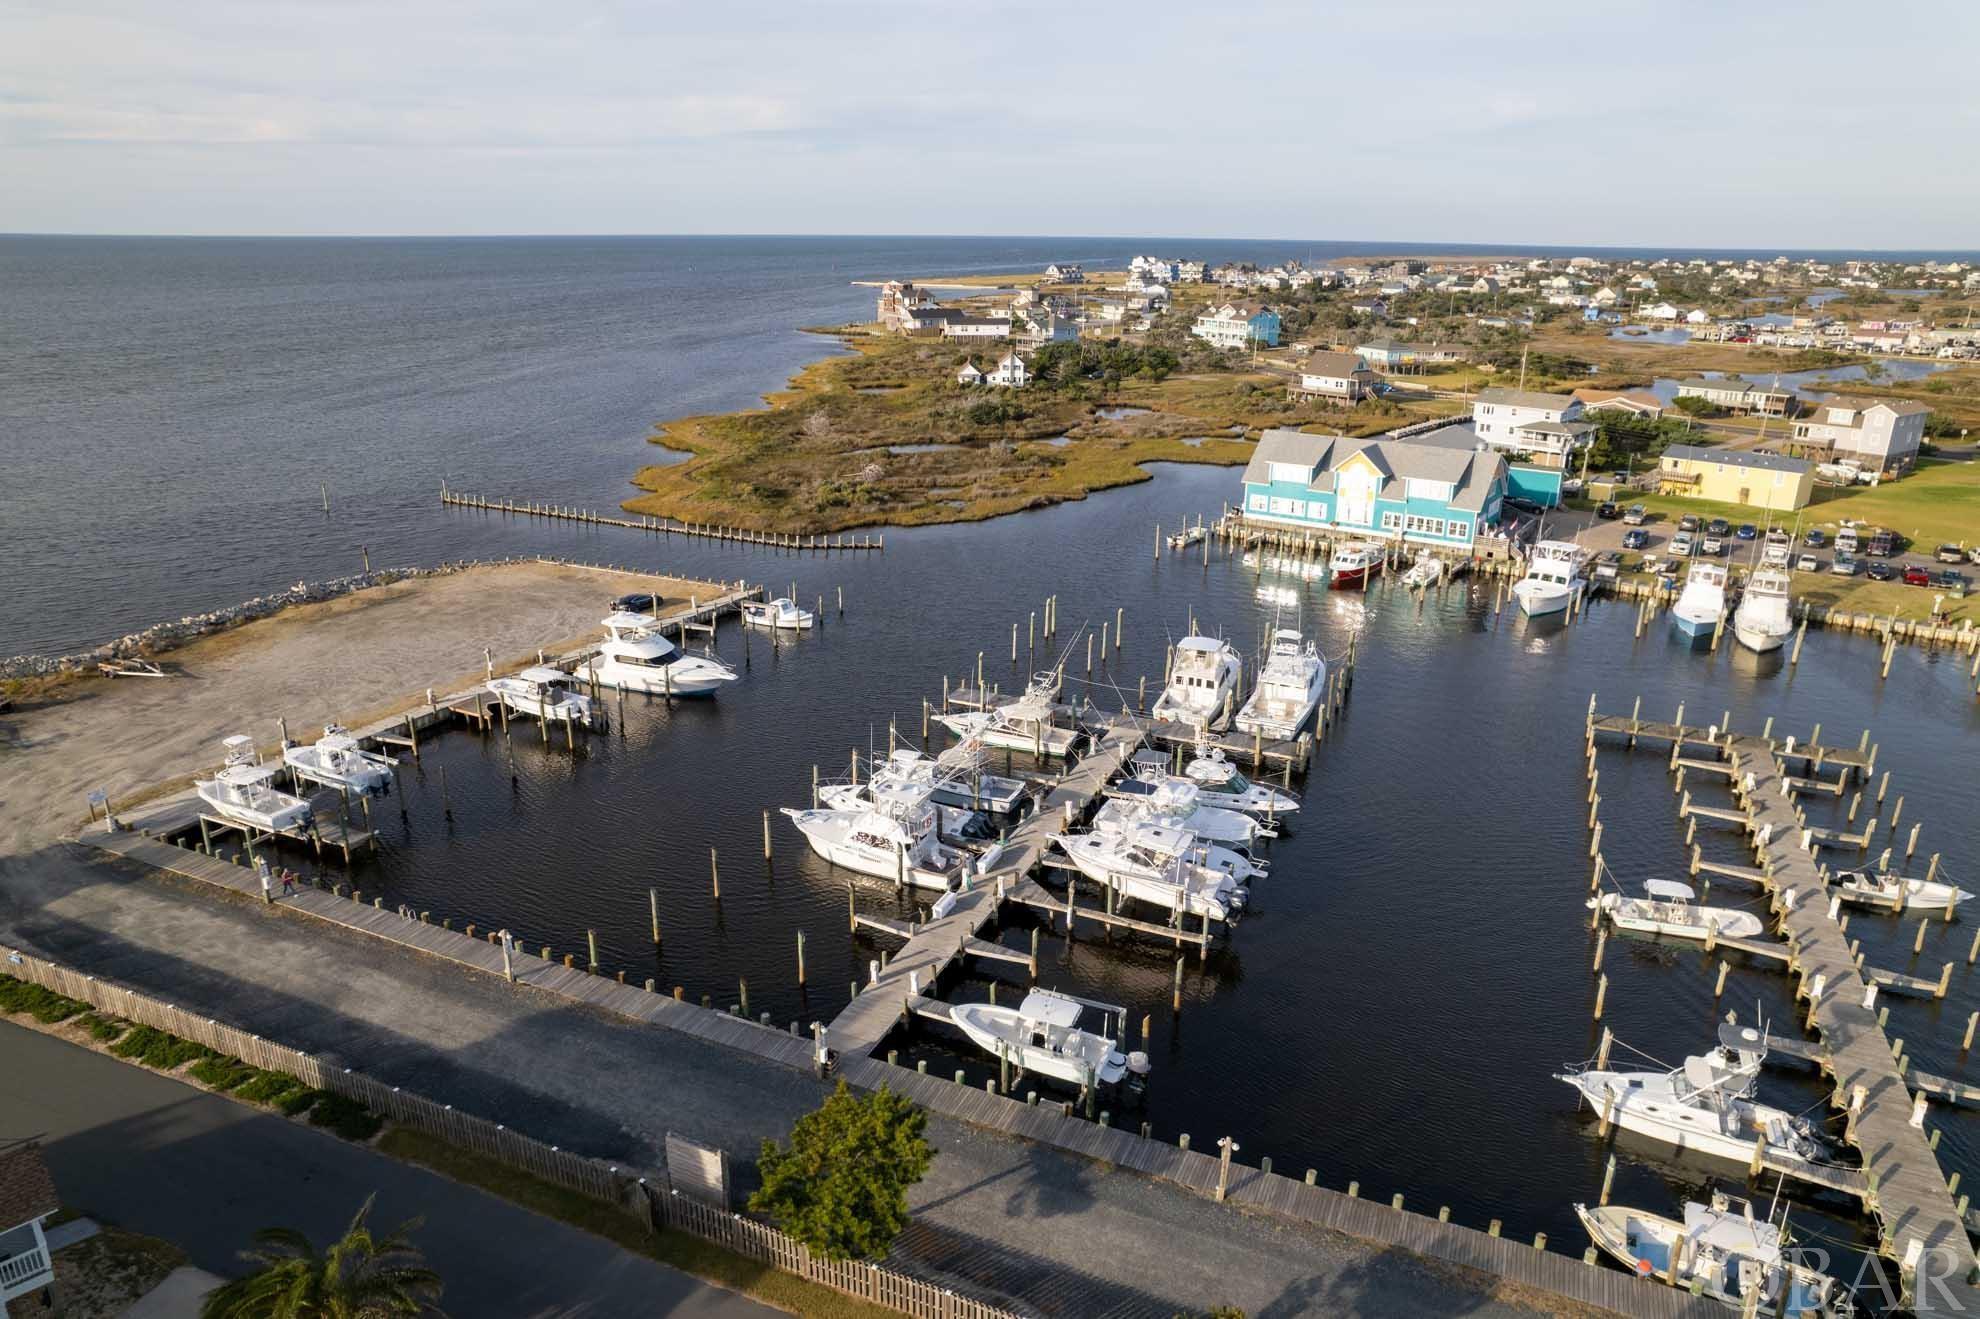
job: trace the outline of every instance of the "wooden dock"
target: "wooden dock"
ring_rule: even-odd
[[[510,515],[544,518],[628,529],[662,536],[723,541],[800,552],[884,551],[884,535],[864,534],[860,536],[763,532],[740,527],[680,522],[668,519],[634,515],[606,514],[582,507],[480,496],[451,490],[442,483],[440,504]]]

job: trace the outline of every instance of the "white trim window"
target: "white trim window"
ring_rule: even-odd
[[[1249,498],[1249,506],[1252,512],[1265,512],[1268,507],[1268,497],[1263,493],[1253,492]]]
[[[1382,512],[1380,520],[1381,529],[1385,531],[1396,531],[1402,526],[1403,515],[1397,512]]]
[[[1470,524],[1465,521],[1452,520],[1446,524],[1446,535],[1451,538],[1458,539],[1468,539],[1470,532]]]

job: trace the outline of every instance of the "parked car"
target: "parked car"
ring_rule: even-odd
[[[1830,574],[1837,575],[1855,576],[1861,568],[1858,562],[1850,553],[1838,552],[1832,561],[1829,570]]]
[[[612,612],[626,612],[640,614],[657,614],[661,602],[663,598],[656,593],[634,593],[621,596],[612,602]]]
[[[1705,525],[1705,530],[1708,534],[1723,537],[1730,533],[1730,523],[1725,518],[1713,518]]]
[[[1898,549],[1896,536],[1888,530],[1876,529],[1870,533],[1867,545],[1867,553],[1877,557],[1889,557]]]
[[[1628,526],[1640,526],[1646,521],[1647,511],[1644,505],[1637,503],[1629,506],[1624,514],[1623,519]]]
[[[1835,546],[1838,551],[1854,555],[1859,550],[1859,540],[1854,527],[1845,526],[1837,534],[1834,541]]]
[[[1878,581],[1890,581],[1897,577],[1897,570],[1887,563],[1872,562],[1867,565],[1867,574],[1870,579]]]
[[[1701,549],[1702,553],[1708,556],[1717,556],[1722,554],[1724,550],[1724,543],[1720,536],[1715,534],[1707,534],[1702,542]]]
[[[1973,548],[1969,549],[1968,554],[1970,561],[1976,564],[1980,564],[1980,544],[1976,544]]]
[[[1603,501],[1596,507],[1596,517],[1606,520],[1613,520],[1620,516],[1619,506],[1613,501]]]
[[[1966,580],[1963,574],[1951,569],[1943,569],[1933,575],[1933,585],[1946,593],[1961,597],[1966,594]]]
[[[1647,531],[1640,527],[1632,527],[1624,533],[1622,540],[1622,548],[1630,550],[1640,550],[1647,546],[1649,539]]]
[[[1541,505],[1534,501],[1521,496],[1508,495],[1503,498],[1504,505],[1519,512],[1531,515],[1539,515],[1544,511]]]
[[[1957,545],[1948,543],[1939,546],[1935,554],[1936,560],[1941,563],[1958,564],[1966,561],[1966,552]]]
[[[1735,534],[1738,539],[1744,541],[1751,541],[1757,538],[1758,531],[1755,525],[1750,523],[1744,523],[1737,527]]]
[[[1903,571],[1903,580],[1906,585],[1926,586],[1932,584],[1932,573],[1921,565],[1906,565]]]
[[[1679,532],[1692,533],[1697,532],[1700,527],[1700,520],[1696,515],[1686,514],[1681,517],[1678,523]]]
[[[1681,532],[1673,537],[1669,545],[1669,551],[1674,557],[1690,558],[1695,552],[1696,548],[1690,533]]]
[[[1796,565],[1797,570],[1805,572],[1819,572],[1822,568],[1821,562],[1815,555],[1804,553],[1799,558]]]
[[[1805,545],[1810,548],[1824,548],[1828,541],[1827,535],[1819,528],[1811,528],[1806,534],[1804,540]]]

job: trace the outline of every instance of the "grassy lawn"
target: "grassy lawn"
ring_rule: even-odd
[[[1798,515],[1801,531],[1818,526],[1833,534],[1844,517],[1887,527],[1911,539],[1913,549],[1927,553],[1943,542],[1973,544],[1980,541],[1980,462],[1940,462],[1927,460],[1909,477],[1877,486],[1816,487],[1815,502],[1798,513],[1774,513],[1773,523],[1793,527]],[[1687,512],[1706,520],[1721,516],[1736,526],[1743,522],[1765,525],[1768,512],[1751,506],[1656,494],[1638,494],[1621,497],[1624,503],[1639,503],[1673,523]]]
[[[1932,588],[1908,586],[1899,581],[1873,582],[1862,576],[1841,577],[1826,573],[1797,573],[1793,575],[1793,599],[1841,610],[1916,621],[1927,618],[1938,592]],[[1944,602],[1948,619],[1955,625],[1970,618],[1980,625],[1980,595],[1970,595],[1963,599],[1946,598]]]
[[[394,1126],[377,1143],[385,1153],[432,1170],[588,1232],[707,1281],[792,1313],[831,1319],[878,1319],[895,1313],[750,1260],[684,1232],[649,1233],[631,1217],[603,1203],[421,1133]]]

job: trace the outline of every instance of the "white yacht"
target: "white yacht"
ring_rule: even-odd
[[[1168,681],[1152,712],[1154,719],[1178,721],[1197,729],[1226,727],[1234,704],[1242,666],[1238,652],[1227,642],[1211,637],[1188,636],[1175,643]]]
[[[1532,547],[1525,576],[1511,589],[1522,611],[1529,616],[1544,616],[1565,611],[1587,586],[1583,571],[1587,556],[1586,551],[1575,542],[1541,541]]]
[[[939,833],[948,838],[982,839],[996,836],[982,813],[1006,801],[1005,784],[1022,791],[1023,782],[980,773],[983,756],[980,744],[967,741],[932,758],[910,748],[900,748],[874,766],[867,782],[845,782],[822,785],[819,794],[822,804],[838,810],[855,810],[883,805],[891,799],[917,793],[925,795],[939,810]]]
[[[1330,584],[1333,588],[1365,589],[1372,577],[1380,572],[1382,564],[1381,550],[1367,543],[1353,542],[1338,547],[1331,556],[1328,569]]]
[[[1780,568],[1763,567],[1754,571],[1746,584],[1732,621],[1735,636],[1741,644],[1757,652],[1764,653],[1779,649],[1793,630],[1790,614],[1790,575]]]
[[[962,737],[975,739],[985,745],[1045,755],[1066,755],[1082,736],[1080,729],[1059,724],[1058,717],[1069,709],[1058,702],[1059,678],[1055,672],[1036,673],[1022,697],[993,709],[956,712],[937,716],[937,721]]]
[[[814,612],[802,608],[791,598],[782,597],[769,601],[743,601],[739,608],[746,624],[780,630],[806,630],[814,627],[816,620]]]
[[[313,827],[313,809],[307,800],[275,789],[269,782],[283,767],[261,763],[249,736],[233,735],[223,740],[225,755],[223,767],[210,779],[195,779],[194,785],[200,799],[215,813],[231,821],[271,832],[286,832]]]
[[[1156,825],[1137,824],[1120,831],[1049,835],[1083,874],[1125,895],[1167,910],[1224,921],[1232,921],[1246,898],[1242,886],[1230,875],[1203,865],[1195,859],[1200,846],[1192,836]]]
[[[1687,574],[1684,587],[1672,610],[1673,626],[1678,635],[1694,642],[1711,637],[1724,613],[1728,575],[1725,565],[1717,560],[1700,559],[1692,562]]]
[[[657,632],[653,618],[628,612],[615,612],[600,621],[608,636],[587,665],[600,684],[653,695],[695,696],[711,694],[739,676],[731,667],[711,655],[688,653]]]
[[[1803,1319],[1846,1319],[1854,1313],[1850,1290],[1831,1276],[1795,1262],[1782,1227],[1755,1217],[1749,1203],[1717,1192],[1709,1206],[1688,1201],[1682,1222],[1642,1210],[1614,1204],[1592,1208],[1578,1203],[1573,1206],[1594,1244],[1638,1277],[1654,1278],[1676,1288],[1693,1290],[1745,1315],[1788,1315]]]
[[[1276,837],[1276,830],[1242,811],[1203,804],[1202,790],[1188,779],[1169,777],[1158,783],[1144,783],[1131,777],[1117,784],[1095,819],[1144,820],[1186,830],[1205,842],[1232,848],[1247,848],[1261,837]]]
[[[1617,928],[1634,932],[1702,940],[1708,937],[1755,938],[1765,935],[1765,924],[1752,913],[1729,908],[1698,905],[1696,892],[1686,883],[1653,878],[1645,882],[1643,897],[1630,897],[1614,891],[1589,899],[1587,905],[1606,914]]]
[[[816,853],[834,864],[864,874],[924,888],[947,890],[969,870],[970,854],[941,840],[941,808],[931,800],[934,761],[923,761],[930,769],[902,766],[897,773],[878,777],[850,794],[832,794],[841,804],[807,810],[783,809]],[[979,871],[992,867],[1001,849],[993,846],[981,859]]]
[[[572,681],[572,675],[551,666],[540,665],[527,668],[517,674],[493,679],[486,684],[487,690],[513,713],[554,721],[589,723],[592,704],[586,695],[574,691],[565,685]]]
[[[1942,910],[1955,901],[1963,903],[1972,899],[1975,895],[1954,885],[1936,880],[1929,881],[1892,874],[1854,870],[1838,872],[1833,881],[1835,889],[1845,897],[1861,896],[1894,904],[1902,890],[1904,907],[1919,910]]]
[[[1299,809],[1299,799],[1287,791],[1248,780],[1218,746],[1198,746],[1184,766],[1184,777],[1199,788],[1202,803],[1256,815],[1271,816],[1289,814]]]
[[[384,796],[393,783],[393,761],[385,755],[364,750],[343,726],[334,723],[325,726],[324,735],[312,744],[296,744],[283,747],[283,761],[293,775],[301,779],[365,796]]]
[[[1559,1074],[1597,1114],[1603,1114],[1621,1128],[1685,1150],[1706,1153],[1745,1164],[1752,1157],[1756,1140],[1780,1161],[1814,1165],[1829,1153],[1813,1125],[1805,1119],[1751,1099],[1766,1050],[1764,1035],[1730,1026],[1721,1031],[1721,1043],[1712,1052],[1687,1058],[1682,1066],[1668,1072],[1599,1070],[1591,1066]]]
[[[1016,1008],[975,1002],[955,1005],[951,1010],[951,1020],[977,1046],[993,1056],[1015,1063],[1025,1071],[1079,1086],[1115,1084],[1131,1073],[1144,1076],[1149,1068],[1146,1054],[1123,1055],[1115,1048],[1121,1031],[1119,1015],[1109,1024],[1107,1007],[1047,990],[1031,990]],[[1083,1029],[1081,1020],[1089,1008],[1099,1009],[1098,1030]]]
[[[1270,651],[1253,690],[1235,719],[1237,730],[1280,740],[1293,737],[1312,717],[1326,688],[1327,668],[1314,641],[1302,641],[1299,632],[1283,628],[1274,632]]]

